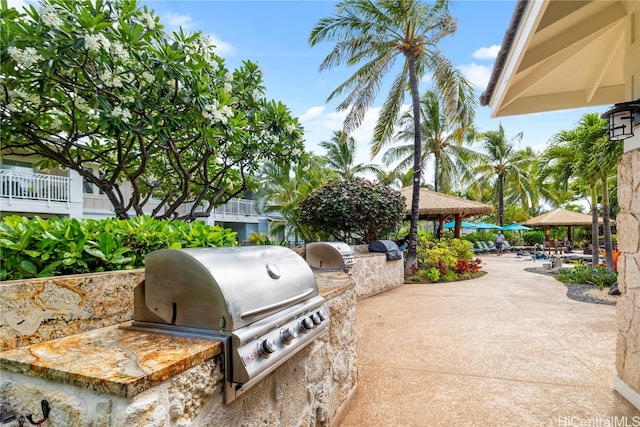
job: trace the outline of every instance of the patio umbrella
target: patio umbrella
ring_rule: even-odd
[[[528,230],[532,230],[532,228],[522,225],[515,223],[513,223],[506,226],[502,227],[502,230],[505,231],[515,231]]]
[[[471,222],[462,221],[461,224],[461,228],[472,229],[477,229],[476,224],[470,223]],[[455,227],[455,221],[451,221],[446,223],[442,226],[445,228],[450,229]]]
[[[476,229],[489,229],[500,230],[501,228],[500,226],[493,224],[485,222],[482,222],[474,224]]]

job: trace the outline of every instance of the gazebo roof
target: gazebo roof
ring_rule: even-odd
[[[528,226],[590,226],[592,223],[592,216],[572,211],[561,209],[557,209],[530,219],[523,223]],[[599,218],[597,223],[602,224],[602,218]],[[610,223],[616,223],[612,219]]]
[[[419,217],[425,219],[435,219],[441,216],[448,216],[459,215],[463,218],[469,216],[486,214],[494,211],[493,206],[437,192],[424,188],[420,188],[419,207]],[[406,211],[407,215],[411,215],[411,205],[413,188],[410,186],[402,189],[401,194],[405,197]]]

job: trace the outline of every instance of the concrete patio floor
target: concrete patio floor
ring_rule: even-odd
[[[640,413],[614,390],[616,334],[616,307],[612,306],[577,302],[566,297],[566,286],[551,277],[524,271],[526,267],[540,267],[542,263],[516,258],[514,254],[481,256],[487,276],[474,280],[442,284],[410,284],[357,302],[358,368],[358,390],[341,420],[340,427],[364,426],[640,426]]]

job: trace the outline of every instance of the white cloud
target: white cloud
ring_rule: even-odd
[[[223,56],[227,56],[235,53],[236,49],[232,44],[222,41],[219,37],[214,34],[208,34],[211,41],[211,44],[215,46],[214,50],[218,55]]]
[[[305,145],[307,150],[319,155],[324,154],[324,149],[319,146],[320,142],[330,140],[334,132],[342,130],[344,119],[347,113],[346,111],[327,111],[326,106],[313,106],[306,110],[299,118],[300,122],[305,130]],[[355,163],[371,163],[370,154],[370,143],[373,137],[373,130],[380,108],[376,107],[368,110],[360,127],[350,134],[356,142],[356,149],[357,151]]]
[[[306,110],[299,118],[300,122],[305,130],[305,146],[307,150],[322,156],[325,152],[320,146],[320,142],[330,140],[334,131],[342,130],[346,111],[341,111],[327,110],[327,106],[313,106]],[[385,169],[390,170],[393,166],[387,167],[382,164],[382,156],[386,150],[386,148],[372,160],[370,154],[374,129],[381,107],[372,107],[367,112],[361,125],[350,134],[356,142],[356,157],[354,163],[359,164],[359,163],[368,164],[372,163],[377,164]],[[409,109],[409,105],[404,105],[402,108],[403,112]]]
[[[199,24],[190,17],[192,16],[184,14],[169,13],[161,17],[161,21],[167,28],[167,32],[176,31],[180,28],[186,31],[192,30],[196,31]],[[222,40],[215,34],[210,33],[206,35],[209,37],[211,44],[215,46],[214,52],[221,56],[231,55],[236,51],[235,47],[231,44]]]
[[[27,7],[28,4],[31,4],[35,2],[28,2],[24,0],[8,0],[7,4],[8,8],[14,8],[18,11],[20,12],[24,11],[22,9]]]
[[[161,22],[167,26],[171,31],[176,30],[181,27],[185,30],[191,29],[195,24],[192,19],[189,15],[181,15],[173,13],[169,13],[161,18]]]
[[[491,75],[492,67],[477,64],[473,61],[472,63],[464,65],[459,66],[459,68],[463,74],[471,83],[475,85],[476,90],[484,91],[489,81]]]
[[[494,60],[497,56],[500,49],[500,45],[493,45],[489,47],[482,47],[478,49],[473,53],[473,57],[477,59],[485,59]]]

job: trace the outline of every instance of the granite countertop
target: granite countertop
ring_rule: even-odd
[[[120,328],[129,324],[110,326],[6,351],[0,353],[0,369],[7,371],[90,389],[99,392],[127,398],[132,397],[150,388],[222,353],[223,347],[221,342],[206,339],[181,337]],[[353,279],[342,272],[316,273],[320,294],[329,299],[354,287]]]
[[[222,352],[222,343],[210,340],[172,336],[161,334],[121,329],[117,326],[111,326],[0,353],[0,369],[90,389],[104,393],[129,398],[201,363],[214,357]]]

